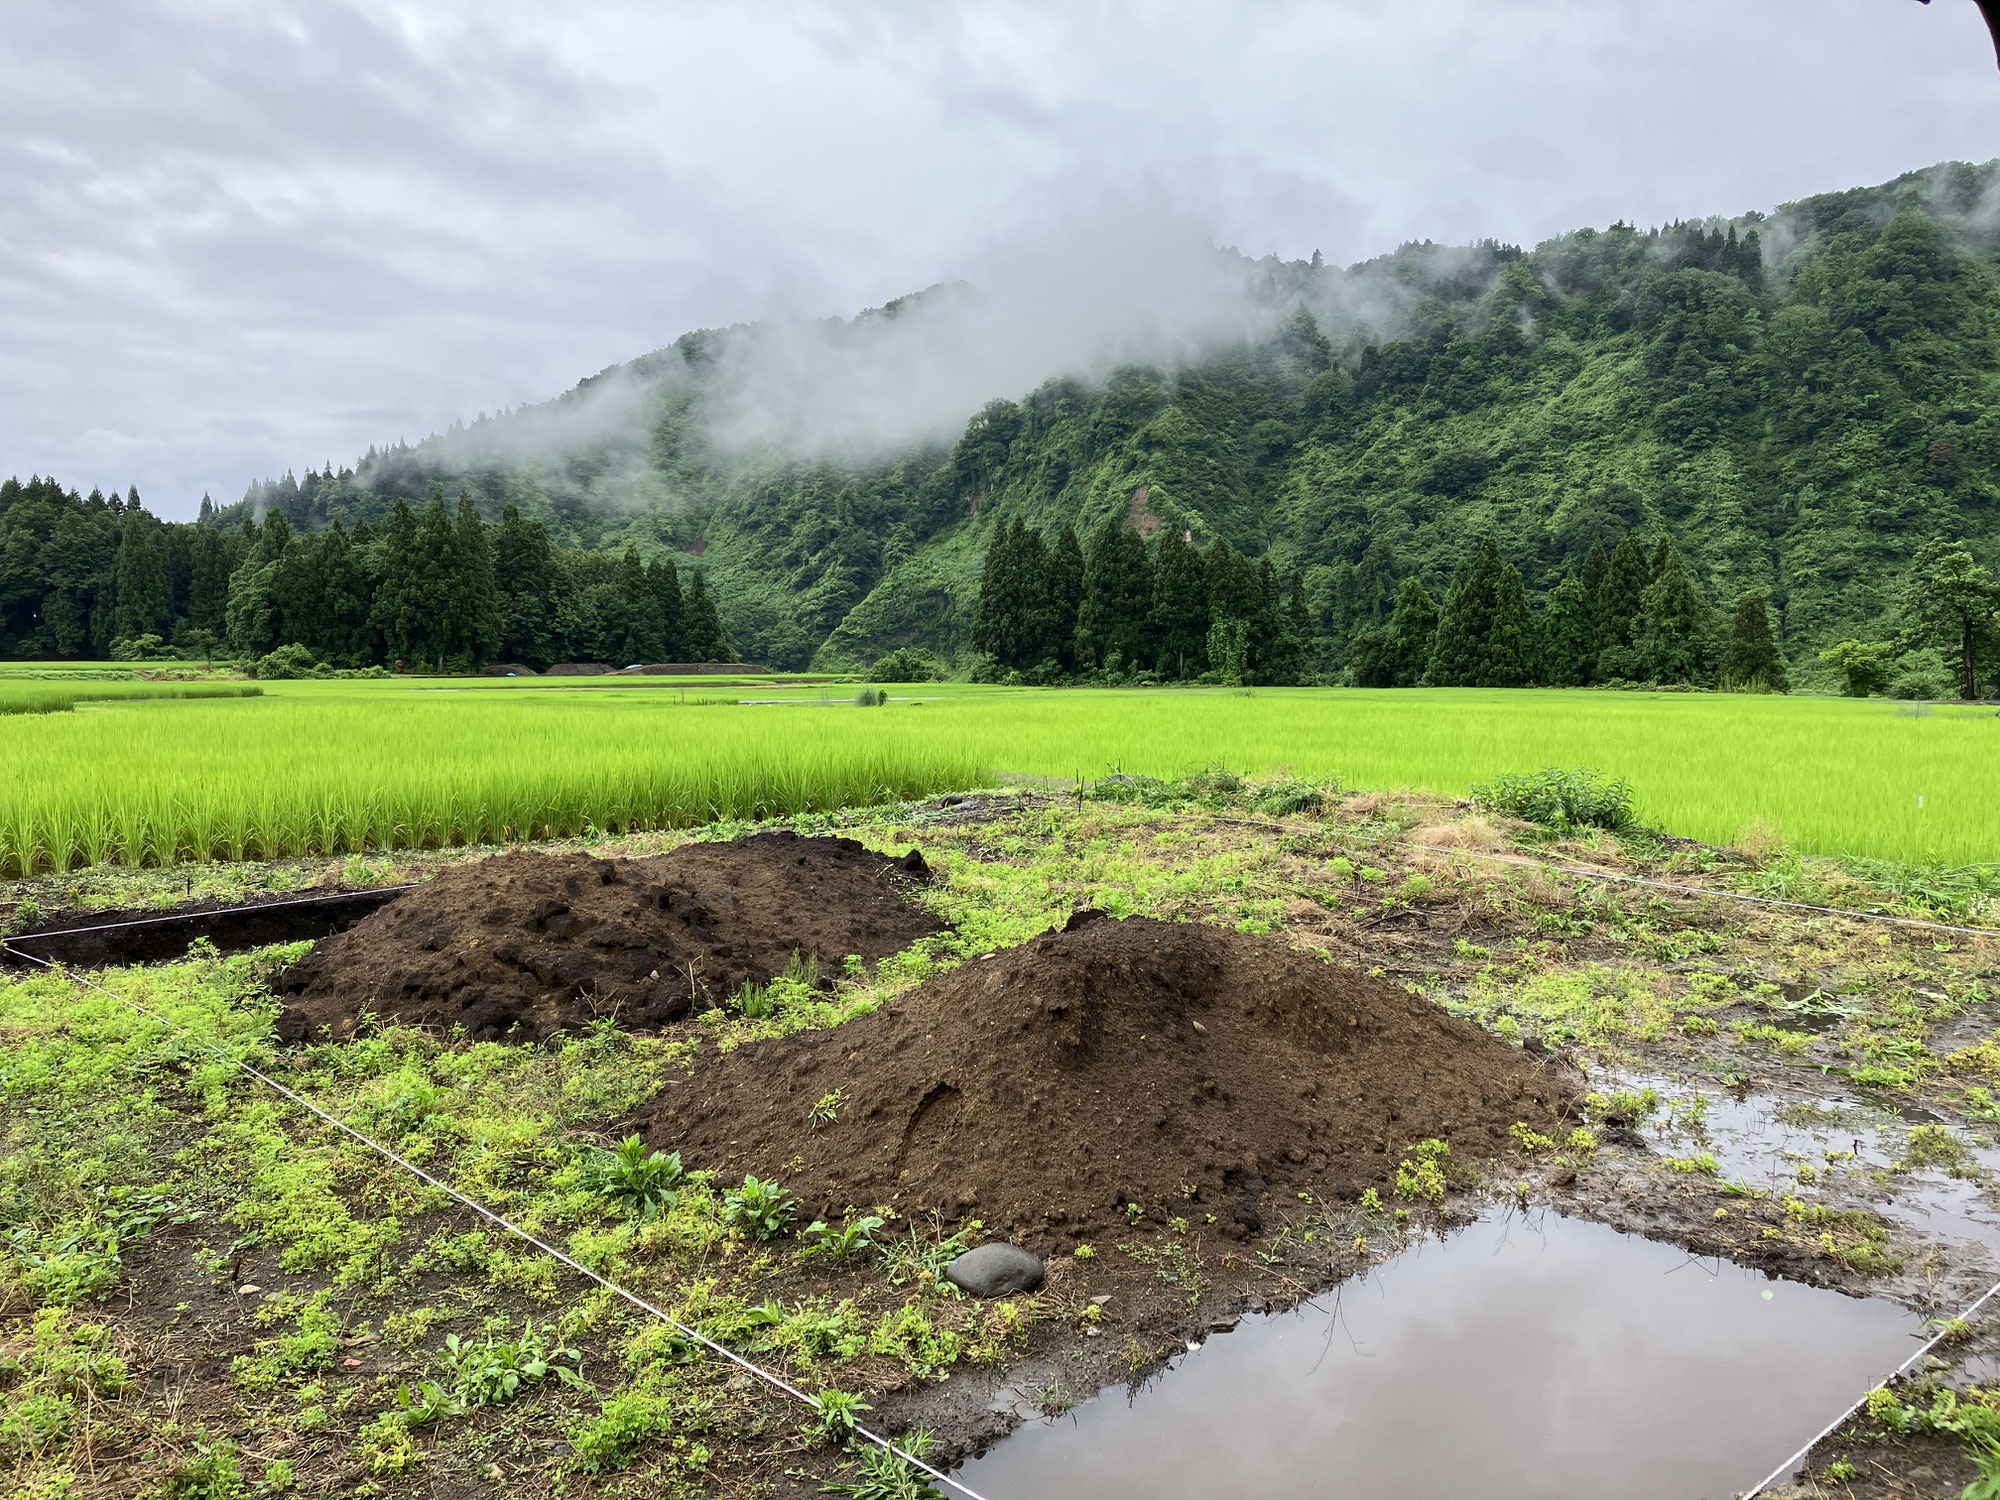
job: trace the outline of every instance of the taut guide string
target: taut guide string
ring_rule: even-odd
[[[161,1015],[83,975],[72,974],[48,960],[17,950],[11,950],[19,957],[107,996],[239,1070],[427,1185],[437,1189],[486,1220],[557,1261],[682,1335],[816,1411],[824,1411],[819,1399],[670,1316],[658,1307],[584,1266],[467,1195],[430,1174],[241,1059],[235,1059]],[[874,1431],[856,1424],[852,1432],[971,1500],[986,1500],[983,1496]]]

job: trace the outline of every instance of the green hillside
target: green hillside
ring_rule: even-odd
[[[265,483],[214,519],[225,530],[248,509],[281,509],[295,528],[382,520],[395,498],[467,493],[490,522],[511,502],[562,545],[701,561],[739,656],[783,668],[846,666],[911,643],[963,661],[968,654],[982,561],[996,522],[1017,518],[1048,532],[1069,521],[1086,540],[1112,514],[1150,534],[1169,526],[1303,575],[1325,670],[1339,671],[1355,634],[1386,619],[1402,579],[1416,575],[1437,598],[1488,534],[1538,598],[1626,535],[1672,538],[1707,603],[1723,616],[1747,590],[1768,592],[1794,670],[1842,637],[1887,638],[1908,560],[1933,535],[1965,540],[1983,562],[2000,556],[1998,165],[1949,165],[1760,214],[1653,229],[1581,230],[1534,248],[1413,246],[1357,267],[1236,259],[1264,327],[1176,367],[1120,367],[1100,379],[1056,378],[968,413],[962,435],[858,460],[788,458],[774,446],[724,448],[712,434],[752,328],[701,333],[586,381],[560,399],[369,456],[355,471]],[[856,336],[888,330],[922,304],[911,298],[847,324]]]

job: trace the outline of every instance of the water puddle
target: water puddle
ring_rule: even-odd
[[[1702,1091],[1655,1075],[1621,1081],[1620,1087],[1651,1086],[1676,1106],[1670,1122],[1657,1117],[1641,1127],[1661,1154],[1682,1155],[1699,1149],[1714,1157],[1723,1179],[1811,1200],[1819,1196],[1817,1179],[1829,1171],[1878,1171],[1892,1167],[1906,1152],[1910,1126],[1937,1122],[1937,1117],[1915,1106],[1893,1109],[1849,1100],[1784,1102],[1769,1095]],[[1966,1175],[1956,1176],[1934,1166],[1907,1171],[1895,1177],[1880,1211],[1915,1233],[1942,1241],[1980,1245],[2000,1257],[2000,1218],[1985,1185],[2000,1174],[2000,1151],[1970,1143],[1960,1131],[1953,1132],[1966,1146]],[[1689,1125],[1684,1103],[1699,1094],[1704,1102],[1697,1124]]]
[[[1032,1422],[959,1473],[989,1500],[1146,1500],[1242,1495],[1281,1497],[1479,1495],[1485,1500],[1619,1496],[1726,1500],[1763,1476],[1911,1350],[1917,1318],[1893,1305],[1775,1280],[1580,1220],[1505,1213],[1413,1249],[1308,1308],[1250,1320],[1187,1355],[1142,1389],[1108,1391],[1057,1420]]]

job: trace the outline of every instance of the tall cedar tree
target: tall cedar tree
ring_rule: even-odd
[[[660,556],[648,565],[646,574],[657,614],[662,653],[665,660],[675,662],[685,661],[685,608],[676,567],[670,556]]]
[[[337,520],[318,538],[321,617],[318,622],[315,649],[327,661],[348,666],[365,665],[371,655],[368,622],[370,599],[369,580],[345,530]]]
[[[501,620],[501,636],[497,659],[544,669],[559,659],[554,625],[561,576],[546,528],[538,521],[525,521],[516,505],[508,504],[492,537],[494,575]]]
[[[1036,633],[1040,660],[1054,660],[1065,674],[1075,671],[1077,628],[1084,594],[1086,566],[1074,527],[1066,523],[1057,534],[1056,541],[1047,551]]]
[[[1572,573],[1551,593],[1541,618],[1538,636],[1538,680],[1549,686],[1570,687],[1587,684],[1598,653],[1585,583]]]
[[[423,579],[419,575],[418,542],[419,522],[407,501],[398,499],[392,509],[377,545],[380,580],[371,609],[370,624],[382,637],[386,657],[400,669],[422,665],[423,648],[422,621],[430,606]]]
[[[1530,653],[1533,622],[1521,576],[1501,558],[1496,541],[1488,536],[1473,559],[1460,568],[1448,592],[1440,615],[1426,684],[1440,686],[1512,687],[1526,685],[1533,679]]]
[[[1593,600],[1593,622],[1598,650],[1633,646],[1643,592],[1652,580],[1651,569],[1637,537],[1629,534],[1619,544],[1609,560]]]
[[[685,646],[691,663],[728,663],[733,657],[706,582],[706,569],[698,568],[692,570],[684,602]]]
[[[174,627],[174,601],[167,528],[138,505],[135,492],[121,522],[115,574],[114,638],[131,638],[146,634],[169,638]]]
[[[665,646],[661,636],[658,601],[635,545],[628,544],[618,569],[618,616],[610,631],[613,657],[626,664],[658,663],[665,660]]]
[[[1302,572],[1295,571],[1290,576],[1288,587],[1289,594],[1283,625],[1283,638],[1286,644],[1285,682],[1300,683],[1317,670],[1317,631]]]
[[[434,486],[432,501],[418,521],[411,577],[414,595],[409,638],[410,655],[429,669],[442,672],[447,658],[455,652],[461,628],[462,608],[455,586],[453,523],[444,503],[440,486]]]
[[[1275,568],[1268,555],[1258,561],[1257,574],[1256,611],[1251,620],[1251,658],[1254,681],[1265,684],[1286,680],[1291,674],[1288,645],[1284,639],[1280,592]]]
[[[1208,608],[1212,634],[1216,624],[1242,624],[1247,632],[1260,603],[1256,571],[1249,561],[1223,540],[1218,540],[1205,553]],[[1219,665],[1211,659],[1211,667]]]
[[[240,654],[259,657],[281,644],[283,623],[274,589],[279,567],[292,542],[292,532],[282,513],[272,512],[259,530],[258,538],[231,577],[225,614],[229,643]]]
[[[226,611],[229,576],[232,570],[229,544],[210,524],[196,527],[191,546],[191,574],[188,613],[191,627],[220,636],[226,626]]]
[[[1171,526],[1163,531],[1157,547],[1152,608],[1149,619],[1156,671],[1165,679],[1189,680],[1199,676],[1207,667],[1205,651],[1208,622],[1206,575],[1201,555],[1188,543],[1180,529]]]
[[[471,498],[461,493],[451,540],[450,557],[451,586],[456,605],[456,629],[447,654],[476,669],[491,660],[500,645],[502,625],[492,557],[486,529]]]
[[[1040,537],[1018,519],[999,521],[988,550],[973,638],[975,649],[991,654],[1001,667],[1020,671],[1039,664],[1044,643],[1039,637],[1046,549]]]
[[[1712,661],[1708,640],[1710,627],[1707,607],[1696,592],[1679,553],[1669,545],[1663,544],[1660,571],[1643,593],[1640,618],[1635,631],[1634,645],[1645,680],[1668,684],[1687,684],[1709,680]]]
[[[1129,671],[1142,665],[1154,586],[1151,560],[1137,531],[1130,527],[1122,514],[1113,514],[1099,531],[1085,568],[1084,591],[1076,635],[1078,665],[1084,669],[1112,666]]]
[[[1720,682],[1725,689],[1788,693],[1789,685],[1786,665],[1774,639],[1766,597],[1753,591],[1740,600],[1734,615],[1730,639],[1720,670]]]

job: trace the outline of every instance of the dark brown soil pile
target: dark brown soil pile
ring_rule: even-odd
[[[468,1038],[533,1041],[607,1017],[633,1029],[661,1027],[785,971],[796,953],[817,960],[828,983],[839,975],[846,955],[879,960],[940,929],[940,924],[906,897],[905,888],[930,876],[917,850],[898,860],[870,852],[856,841],[776,832],[725,842],[690,844],[660,856],[620,860],[520,851],[448,868],[395,903],[321,943],[279,980],[290,1003],[277,1025],[283,1040],[350,1036],[364,1015],[440,1029],[462,1026]]]
[[[1388,1193],[1408,1148],[1429,1136],[1449,1140],[1453,1166],[1502,1154],[1515,1121],[1549,1130],[1578,1093],[1575,1077],[1394,986],[1283,945],[1205,926],[1079,914],[1065,930],[971,963],[839,1029],[761,1042],[701,1062],[693,1076],[663,1093],[645,1124],[654,1145],[682,1151],[689,1165],[776,1177],[822,1215],[887,1203],[906,1213],[935,1208],[1047,1246],[1127,1226],[1133,1204],[1156,1223],[1176,1215],[1242,1239],[1264,1227],[1257,1204],[1271,1190],[1295,1208],[1299,1191],[1352,1199],[1372,1185]],[[811,1117],[824,1100],[837,1117],[816,1127]]]

